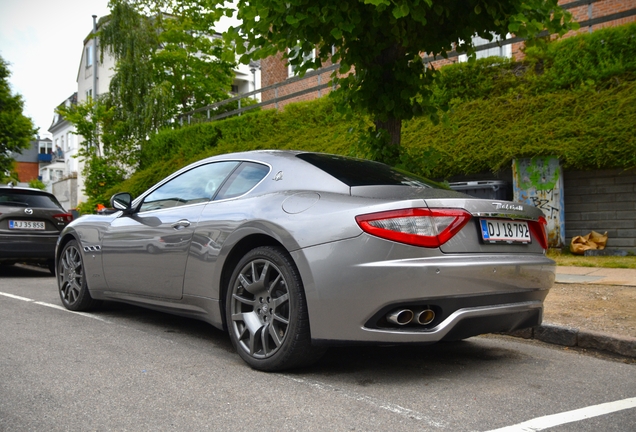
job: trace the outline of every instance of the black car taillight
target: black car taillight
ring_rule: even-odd
[[[70,223],[73,219],[73,218],[72,214],[66,213],[59,213],[61,214],[57,214],[53,215],[53,218],[57,219],[58,221],[66,223]]]
[[[361,228],[368,233],[381,238],[411,245],[431,248],[440,246],[449,240],[464,227],[471,217],[469,213],[463,210],[451,209],[440,209],[414,208],[382,212],[357,216],[356,220]]]

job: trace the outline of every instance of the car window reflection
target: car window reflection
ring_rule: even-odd
[[[200,166],[186,172],[171,180],[155,190],[144,199],[140,209],[141,212],[175,207],[209,201],[214,195],[225,179],[236,167],[240,163],[235,161],[224,161]]]
[[[231,176],[227,183],[223,187],[215,198],[217,200],[232,198],[240,196],[248,192],[266,176],[269,171],[269,167],[261,164],[248,162],[244,162]]]

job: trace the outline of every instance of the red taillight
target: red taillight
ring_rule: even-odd
[[[439,209],[415,208],[390,211],[357,216],[356,220],[361,228],[368,233],[385,239],[416,246],[429,247],[438,247],[450,240],[470,220],[471,216],[467,211],[452,209]]]
[[[533,236],[538,242],[540,246],[544,249],[548,249],[548,241],[547,224],[547,220],[542,215],[537,221],[533,221],[529,222],[530,230],[532,232]]]
[[[61,213],[63,214],[59,214],[53,215],[53,218],[57,219],[58,221],[66,223],[70,223],[73,219],[73,218],[72,214],[66,213]]]

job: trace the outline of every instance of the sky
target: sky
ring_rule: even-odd
[[[50,136],[47,129],[51,126],[55,108],[77,91],[77,74],[83,49],[83,40],[92,31],[92,15],[103,16],[108,14],[108,0],[0,0],[0,56],[9,63],[10,76],[9,81],[13,94],[20,93],[25,103],[23,113],[32,119],[41,137]]]
[[[83,49],[83,40],[92,32],[92,14],[99,18],[109,13],[108,0],[0,0],[0,56],[9,63],[10,76],[9,81],[13,94],[20,93],[24,101],[24,114],[32,119],[41,137],[51,136],[48,130],[52,122],[55,108],[77,91],[77,75]],[[222,31],[227,25],[221,24],[218,29]]]

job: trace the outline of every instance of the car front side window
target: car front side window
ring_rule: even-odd
[[[205,202],[209,201],[230,173],[235,169],[239,162],[233,161],[224,161],[204,165],[196,167],[172,179],[155,190],[147,196],[144,199],[140,209],[141,212],[168,208]]]

